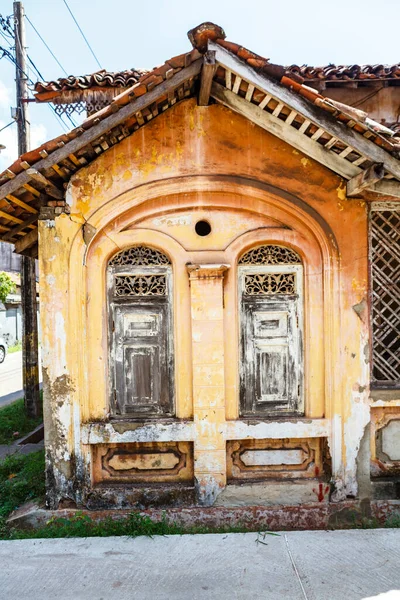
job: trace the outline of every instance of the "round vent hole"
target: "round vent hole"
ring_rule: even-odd
[[[198,235],[203,237],[209,235],[211,231],[211,226],[209,222],[204,220],[201,220],[197,222],[195,226],[195,230]]]

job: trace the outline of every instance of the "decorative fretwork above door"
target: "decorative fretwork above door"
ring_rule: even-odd
[[[373,351],[372,356],[372,381],[375,387],[400,388],[400,205],[396,203],[381,203],[372,206],[370,214],[370,250],[371,272],[372,318]]]
[[[239,265],[263,265],[286,264],[301,264],[301,258],[295,251],[285,246],[273,245],[263,245],[251,249],[244,254],[242,256],[239,261]]]
[[[163,253],[153,248],[146,246],[139,245],[124,250],[115,255],[109,262],[109,266],[120,266],[124,265],[137,266],[150,266],[167,265],[171,264],[169,258]]]

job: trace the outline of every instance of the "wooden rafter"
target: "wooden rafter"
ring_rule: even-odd
[[[258,73],[224,48],[213,42],[209,42],[208,49],[216,51],[216,61],[223,67],[243,80],[277,100],[278,104],[283,103],[290,109],[300,114],[306,119],[342,142],[345,146],[353,149],[375,163],[382,163],[386,171],[400,179],[400,162],[388,152],[354,130],[339,122],[332,116],[282,85]],[[347,175],[348,179],[355,175]]]
[[[369,188],[370,191],[384,195],[400,198],[400,182],[395,181],[391,181],[381,180]]]
[[[215,82],[212,86],[211,94],[214,99],[234,111],[242,115],[266,130],[287,142],[297,149],[313,158],[347,179],[355,176],[359,174],[361,170],[336,154],[328,151],[322,145],[302,134],[292,126],[288,125],[284,121],[260,108],[256,105],[248,102],[244,99]]]
[[[36,244],[38,240],[38,229],[36,228],[28,233],[21,239],[15,242],[15,252],[19,254],[22,253]]]
[[[85,131],[79,136],[62,146],[34,165],[35,171],[43,171],[50,168],[66,159],[70,154],[74,154],[89,144],[95,141],[115,127],[121,124],[132,116],[153,104],[159,97],[172,93],[184,83],[188,79],[195,77],[200,72],[202,65],[202,59],[198,59],[171,77],[142,96],[127,104],[114,113],[102,120],[96,125]],[[0,199],[4,198],[9,194],[14,192],[32,180],[32,176],[28,169],[0,187]]]
[[[51,181],[41,174],[37,169],[33,168],[29,168],[26,172],[30,175],[33,180],[43,185],[45,193],[46,193],[54,198],[62,200],[64,197],[64,192],[60,189]]]
[[[208,106],[211,89],[212,81],[216,70],[215,51],[209,51],[204,54],[203,60],[203,65],[201,73],[201,79],[199,96],[198,101],[199,106]]]
[[[364,190],[368,189],[383,178],[385,174],[385,170],[382,164],[373,164],[369,167],[353,178],[347,182],[347,196],[352,197],[356,196],[363,192]]]

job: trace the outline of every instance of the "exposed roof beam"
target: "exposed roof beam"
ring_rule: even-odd
[[[48,179],[43,175],[35,168],[30,168],[26,171],[28,175],[30,175],[32,179],[40,183],[44,186],[44,191],[46,193],[54,198],[61,200],[64,198],[64,194],[63,190],[59,189],[53,182]]]
[[[26,228],[33,228],[35,223],[37,223],[38,218],[38,214],[36,214],[31,216],[25,220],[20,224],[12,228],[3,235],[0,238],[1,241],[6,241],[11,243],[12,238],[19,234]],[[40,203],[43,204],[47,199],[41,196]]]
[[[216,70],[215,51],[207,51],[203,58],[203,65],[201,73],[201,79],[199,96],[198,101],[198,106],[208,106],[212,82]]]
[[[390,181],[382,180],[367,189],[370,191],[384,195],[392,196],[400,199],[400,183],[395,181]]]
[[[217,62],[243,79],[286,105],[294,111],[298,112],[317,126],[322,128],[330,134],[356,150],[361,154],[366,156],[375,163],[382,163],[385,169],[400,180],[400,161],[391,156],[388,152],[344,124],[339,122],[332,116],[282,85],[261,75],[228,51],[217,44],[210,41],[208,45],[209,50],[215,50]]]
[[[353,178],[347,182],[347,193],[346,191],[348,197],[353,197],[358,195],[379,181],[382,180],[385,174],[385,170],[381,162],[378,164],[374,164]]]
[[[65,144],[65,145],[51,153],[45,158],[35,163],[34,168],[38,171],[47,169],[67,158],[69,154],[75,153],[88,144],[94,141],[110,130],[124,122],[131,116],[149,106],[153,103],[160,97],[173,91],[187,80],[194,77],[200,72],[202,65],[202,59],[198,59],[189,66],[183,69],[169,79],[155,87],[150,91],[124,106],[117,112],[112,114],[99,122],[98,124],[85,131],[78,137]],[[0,199],[15,191],[31,180],[31,175],[24,171],[8,182],[0,186]]]
[[[18,198],[11,194],[10,193],[7,197],[7,201],[8,200],[14,204],[22,208],[26,211],[33,214],[37,214],[39,212],[34,207],[30,205]]]
[[[214,81],[211,91],[211,96],[220,103],[250,120],[269,132],[288,143],[305,154],[311,157],[335,172],[348,179],[358,175],[362,170],[335,154],[325,149],[322,145],[300,133],[295,129],[283,121],[255,105],[249,102],[225,88]]]
[[[14,252],[19,254],[23,252],[37,243],[38,239],[38,229],[36,228],[28,233],[21,239],[15,242],[15,248]]]

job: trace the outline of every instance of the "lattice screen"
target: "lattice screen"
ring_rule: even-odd
[[[372,268],[372,310],[373,352],[372,380],[382,388],[386,383],[389,387],[400,387],[400,206],[391,205],[391,207],[373,208],[371,212],[370,229],[370,241]]]

